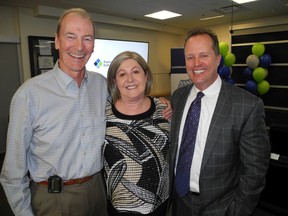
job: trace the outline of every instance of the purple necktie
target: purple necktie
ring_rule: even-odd
[[[186,195],[190,189],[189,188],[190,177],[190,173],[193,155],[195,146],[195,142],[198,128],[201,106],[201,99],[205,94],[202,92],[198,92],[196,99],[192,102],[190,107],[188,111],[184,127],[182,138],[178,159],[176,174],[175,184],[176,190],[179,196],[182,197]]]

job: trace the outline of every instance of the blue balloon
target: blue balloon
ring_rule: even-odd
[[[219,68],[224,66],[224,56],[221,55],[221,60],[220,61]]]
[[[235,80],[231,77],[229,77],[224,80],[227,81],[229,83],[234,85],[235,84]]]
[[[248,67],[246,67],[243,72],[243,73],[245,80],[252,80],[253,78],[253,69],[252,69]]]
[[[224,66],[219,68],[218,69],[218,73],[222,79],[225,79],[229,77],[230,75],[230,68],[226,66]]]
[[[256,81],[252,80],[248,80],[245,84],[245,89],[253,94],[255,94],[256,96],[257,92],[257,85]]]
[[[260,67],[266,68],[266,67],[270,66],[270,65],[272,61],[272,59],[270,55],[269,54],[265,54],[261,56],[259,60],[259,63]]]

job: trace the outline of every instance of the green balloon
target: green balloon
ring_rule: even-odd
[[[229,53],[225,55],[224,60],[224,65],[230,67],[235,63],[236,58],[234,54],[233,53]]]
[[[257,84],[257,90],[260,95],[266,94],[269,90],[270,89],[270,85],[268,81],[264,80],[263,80]]]
[[[260,43],[255,43],[252,47],[252,53],[258,57],[260,57],[264,54],[265,50],[265,47],[262,43],[258,42]]]
[[[227,55],[225,54],[227,54],[229,50],[229,46],[227,42],[220,42],[219,45],[219,49],[220,53],[223,57]]]
[[[266,78],[268,74],[268,69],[266,68],[264,68],[266,74],[265,77]]]
[[[257,83],[258,83],[266,78],[267,74],[264,68],[260,67],[258,67],[254,69],[253,72],[253,77]]]

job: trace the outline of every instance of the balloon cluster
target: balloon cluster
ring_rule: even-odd
[[[258,94],[261,95],[265,94],[269,91],[270,87],[269,81],[265,80],[268,74],[268,70],[267,67],[269,67],[272,61],[272,57],[268,54],[264,54],[265,52],[265,46],[261,43],[255,43],[252,47],[252,54],[249,55],[246,59],[246,63],[248,67],[244,69],[243,73],[246,80],[245,87],[246,90],[256,95]]]
[[[232,84],[235,84],[235,80],[231,77],[232,72],[232,68],[231,66],[235,63],[236,59],[235,55],[233,53],[229,52],[229,47],[228,43],[224,42],[219,42],[219,49],[221,56],[221,61],[218,67],[218,73],[221,78],[226,81]]]

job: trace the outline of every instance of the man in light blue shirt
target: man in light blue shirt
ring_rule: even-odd
[[[59,51],[59,59],[52,70],[26,81],[17,91],[13,97],[10,109],[10,120],[7,138],[7,149],[0,179],[11,207],[15,215],[106,215],[106,199],[101,170],[103,166],[102,153],[102,147],[104,140],[106,124],[105,119],[105,106],[108,94],[106,78],[99,74],[87,71],[85,65],[93,51],[95,31],[93,22],[85,10],[79,9],[72,9],[65,12],[59,21],[57,32],[55,36],[55,46]]]

